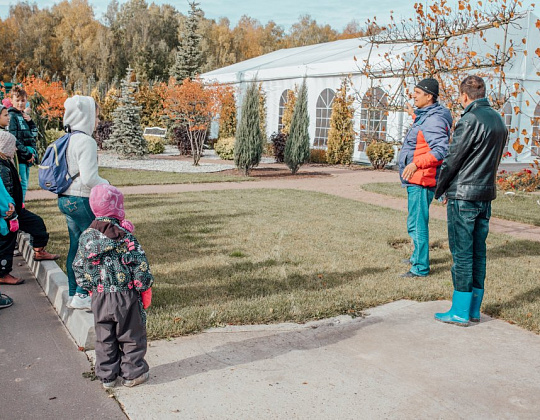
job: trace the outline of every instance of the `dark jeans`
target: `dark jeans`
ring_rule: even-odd
[[[46,227],[41,217],[25,209],[21,209],[20,213],[18,214],[19,226],[21,230],[31,235],[31,243],[34,248],[39,248],[44,247],[48,244],[49,236]],[[12,271],[13,258],[13,254],[16,244],[17,232],[10,232],[4,236],[0,236],[0,277],[4,277]]]
[[[58,197],[58,206],[60,210],[66,217],[70,243],[69,250],[66,262],[66,266],[69,288],[69,295],[74,297],[75,293],[88,296],[88,292],[78,286],[77,285],[72,265],[77,253],[79,238],[83,232],[87,229],[95,218],[90,206],[88,197],[68,196],[62,195]]]
[[[455,291],[466,292],[471,292],[473,287],[483,290],[486,273],[486,240],[489,230],[489,221],[491,214],[491,201],[470,201],[449,199],[447,205],[447,216],[449,245],[453,260],[453,265],[451,271]]]

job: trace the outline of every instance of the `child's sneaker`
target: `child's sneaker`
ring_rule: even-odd
[[[91,309],[91,298],[89,295],[85,297],[82,297],[78,295],[75,295],[71,301],[72,302],[68,303],[68,307],[74,309],[82,309],[86,310],[87,309]]]
[[[147,372],[132,380],[127,380],[125,378],[122,382],[123,385],[127,387],[132,387],[145,383],[149,378],[149,373]]]
[[[111,381],[103,381],[102,384],[103,388],[106,389],[112,389],[116,386],[118,377]]]

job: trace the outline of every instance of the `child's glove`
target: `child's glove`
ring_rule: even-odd
[[[146,309],[151,305],[152,295],[152,289],[150,288],[143,292],[141,292],[141,296],[143,305],[143,308]]]
[[[13,219],[9,220],[9,230],[12,232],[17,232],[19,229],[19,223],[18,218]]]

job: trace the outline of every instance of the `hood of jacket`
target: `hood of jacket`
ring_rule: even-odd
[[[421,124],[426,117],[431,116],[437,116],[443,119],[447,122],[451,128],[453,120],[451,113],[449,109],[443,106],[438,102],[435,103],[425,108],[419,108],[415,110],[415,115],[416,117],[414,123],[417,124]]]
[[[67,99],[64,104],[65,110],[63,122],[65,126],[69,125],[72,131],[80,131],[90,136],[92,135],[95,125],[96,111],[95,102],[93,97],[76,95]]]
[[[98,218],[93,221],[89,227],[89,229],[95,229],[96,240],[88,244],[91,246],[90,254],[94,257],[102,256],[123,245],[126,241],[127,231],[120,227],[116,219],[108,218]]]

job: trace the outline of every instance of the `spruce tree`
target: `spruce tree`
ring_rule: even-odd
[[[170,75],[175,78],[178,83],[181,83],[184,79],[188,78],[192,79],[199,73],[202,61],[202,54],[200,46],[201,36],[197,32],[202,14],[202,10],[198,7],[200,3],[194,2],[189,2],[190,8],[182,34],[182,38],[177,51],[174,63],[170,70]]]
[[[255,83],[251,83],[248,88],[242,104],[240,122],[236,135],[235,149],[234,152],[235,164],[238,169],[242,169],[247,176],[251,169],[259,164],[262,154],[262,135],[260,127],[259,108],[259,92]]]
[[[355,133],[353,123],[354,110],[352,105],[354,100],[352,96],[348,94],[348,90],[350,83],[350,79],[346,78],[342,81],[341,86],[336,95],[333,102],[329,134],[328,132],[327,162],[331,164],[350,164],[352,160]]]
[[[284,160],[287,165],[293,174],[296,174],[302,164],[308,160],[310,155],[310,142],[308,129],[309,127],[309,116],[307,108],[307,90],[306,81],[304,80],[298,94],[293,113],[290,128],[289,137],[285,147]]]
[[[138,81],[132,81],[133,70],[128,67],[126,76],[121,83],[121,95],[118,99],[119,106],[113,112],[113,130],[111,135],[105,143],[105,148],[113,151],[126,158],[139,158],[145,156],[148,152],[147,142],[144,138],[140,120],[140,115],[141,107],[136,104],[135,95],[138,85]]]

